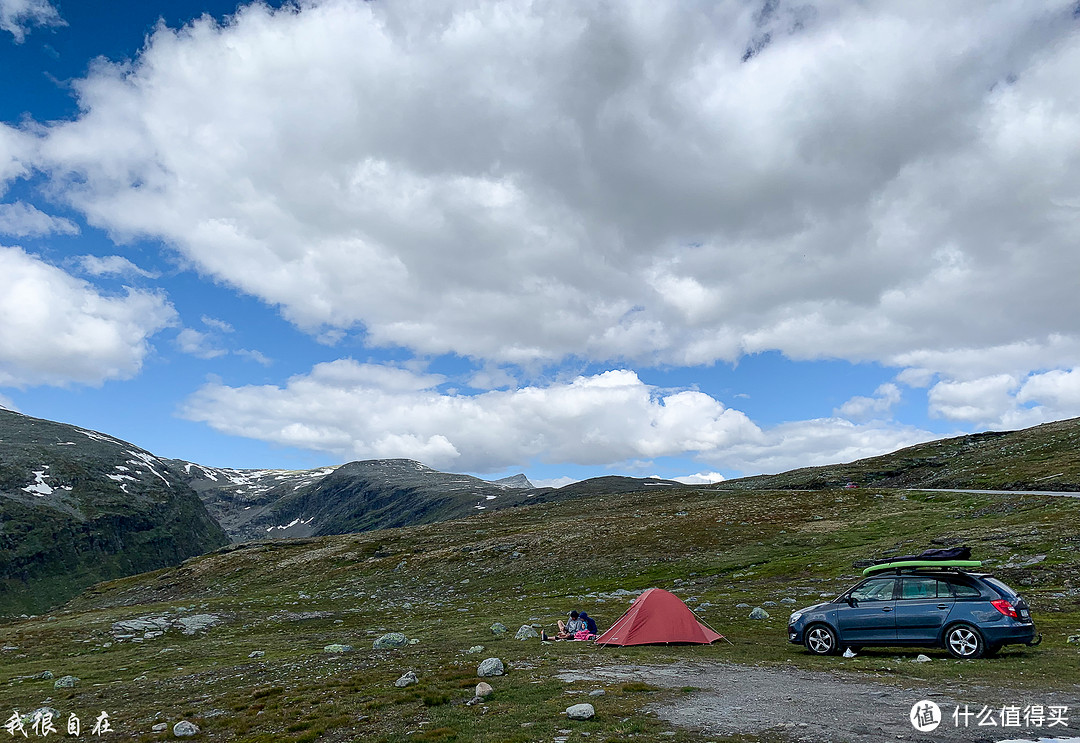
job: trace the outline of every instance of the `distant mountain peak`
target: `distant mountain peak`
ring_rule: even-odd
[[[508,488],[519,489],[534,489],[535,487],[524,473],[514,475],[496,480],[490,481],[493,484]]]

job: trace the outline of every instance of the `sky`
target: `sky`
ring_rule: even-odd
[[[606,473],[698,482],[852,460],[967,431],[1016,429],[1080,414],[1080,2],[1023,2],[509,2],[396,0],[297,2],[0,0],[0,406],[105,432],[163,456],[223,467],[300,469],[361,459],[407,457],[439,469],[494,478],[524,471],[536,484],[558,484]]]

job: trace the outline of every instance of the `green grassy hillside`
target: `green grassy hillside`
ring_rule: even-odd
[[[843,486],[849,481],[864,487],[906,488],[910,487],[1058,491],[1080,491],[1080,417],[1010,432],[989,432],[936,441],[905,448],[889,454],[848,463],[798,469],[779,474],[748,477],[718,483],[715,487],[722,490],[817,489]]]
[[[596,741],[653,740],[667,731],[675,741],[704,741],[697,733],[670,729],[646,709],[670,694],[636,682],[606,684],[603,698],[584,696],[596,686],[559,681],[559,670],[613,663],[664,663],[685,659],[837,670],[908,686],[975,684],[991,689],[1014,687],[1073,689],[1080,681],[1080,655],[1065,639],[1080,630],[1080,500],[1045,496],[902,493],[897,491],[733,492],[690,489],[614,495],[481,514],[457,521],[358,534],[235,545],[163,570],[98,585],[52,616],[0,625],[0,708],[28,711],[47,700],[64,715],[109,710],[114,728],[127,739],[154,740],[153,724],[190,719],[213,741],[551,741],[568,725],[560,713],[573,702],[593,701],[598,717],[572,728]],[[933,663],[907,663],[918,651],[866,650],[853,659],[812,657],[784,641],[788,605],[767,607],[773,618],[754,622],[736,605],[795,598],[795,608],[819,602],[821,594],[834,595],[858,578],[852,561],[962,541],[1029,599],[1045,642],[1038,648],[1009,649],[993,660],[958,662],[932,650]],[[628,607],[628,592],[656,586],[674,590],[734,644],[682,647],[597,648],[587,644],[516,641],[512,634],[524,623],[551,625],[571,608],[586,609],[606,627]],[[169,620],[210,614],[221,624],[193,635],[169,628],[160,635],[116,628],[115,622],[149,617]],[[499,656],[511,671],[490,681],[496,692],[484,705],[467,706],[480,660]],[[371,650],[372,640],[392,630],[420,641],[398,650]],[[28,678],[45,670],[82,679],[74,689],[54,690],[52,680]],[[421,683],[397,689],[393,681],[412,669]],[[352,653],[323,653],[331,642],[352,645]],[[488,628],[498,620],[511,634],[495,638]]]

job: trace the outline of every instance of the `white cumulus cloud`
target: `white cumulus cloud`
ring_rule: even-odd
[[[92,276],[111,276],[131,278],[135,277],[150,278],[158,278],[159,274],[143,269],[122,256],[112,255],[102,257],[91,255],[78,256],[75,260],[80,269],[85,273]]]
[[[316,365],[310,373],[292,377],[285,386],[272,385],[232,387],[216,381],[206,385],[188,399],[182,411],[186,418],[206,422],[218,431],[332,454],[343,459],[403,457],[458,471],[493,472],[537,462],[589,465],[617,465],[662,457],[688,457],[745,473],[773,472],[798,466],[848,460],[879,454],[935,437],[920,430],[831,419],[791,422],[764,431],[740,411],[728,408],[708,395],[695,391],[667,391],[648,386],[633,371],[615,370],[562,382],[466,395],[439,390],[446,380],[440,376],[345,359]],[[683,481],[706,482],[720,478],[715,472],[705,472]]]
[[[886,383],[879,386],[872,397],[860,396],[854,396],[834,411],[839,417],[854,421],[864,421],[876,418],[888,417],[893,407],[900,402],[902,395],[898,386],[893,383]]]
[[[965,365],[965,379],[1008,372],[1009,349],[1028,348],[1050,368],[1074,366],[1080,329],[1078,186],[1080,105],[1075,78],[1080,50],[1072,0],[980,5],[978,14],[954,3],[856,4],[588,2],[518,3],[324,0],[278,10],[252,4],[222,24],[206,17],[182,29],[158,29],[134,61],[97,65],[76,86],[82,113],[43,134],[40,162],[69,201],[118,238],[143,235],[167,240],[204,274],[278,306],[287,318],[315,334],[362,330],[369,343],[405,346],[421,354],[453,353],[496,362],[552,362],[571,355],[596,361],[701,364],[772,349],[795,359],[842,358],[938,372]]]
[[[47,0],[0,0],[0,29],[11,33],[17,43],[22,43],[29,29],[38,26],[59,26],[66,25],[56,8]]]
[[[229,387],[219,383],[208,383],[187,401],[184,416],[206,422],[219,431],[308,449],[325,451],[344,458],[409,457],[435,466],[485,472],[541,461],[602,465],[639,457],[646,458],[712,451],[731,443],[761,436],[756,426],[744,415],[697,391],[662,392],[648,387],[631,371],[611,371],[545,387],[533,386],[468,396],[437,391],[444,378],[391,367],[342,360],[318,365],[308,374],[292,377],[286,386]]]
[[[0,274],[3,278],[4,291],[0,292],[0,386],[66,385],[72,383],[98,385],[107,380],[130,378],[137,373],[150,349],[149,337],[174,322],[176,312],[160,293],[130,289],[119,295],[106,295],[84,280],[79,279],[19,248],[0,246]]]
[[[0,233],[17,237],[42,236],[55,233],[73,235],[79,233],[79,228],[69,220],[44,213],[32,205],[22,202],[16,202],[8,204],[0,204]]]

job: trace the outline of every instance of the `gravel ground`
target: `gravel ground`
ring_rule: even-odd
[[[797,741],[837,743],[879,743],[890,740],[942,743],[1080,737],[1080,691],[1014,692],[1004,689],[954,684],[932,687],[886,684],[850,675],[776,667],[765,668],[721,663],[701,663],[660,666],[615,666],[563,672],[559,677],[565,681],[584,680],[613,683],[635,680],[666,688],[695,687],[699,689],[676,701],[652,707],[652,711],[671,723],[717,735],[754,734],[771,731]],[[1048,728],[1001,727],[1001,705],[1035,706],[1068,705],[1068,725]],[[919,732],[908,719],[915,702],[928,699],[939,705],[943,721],[933,732]],[[999,727],[977,726],[977,717],[971,717],[969,728],[958,727],[952,719],[954,708],[966,706],[974,713],[996,705],[993,716]]]

